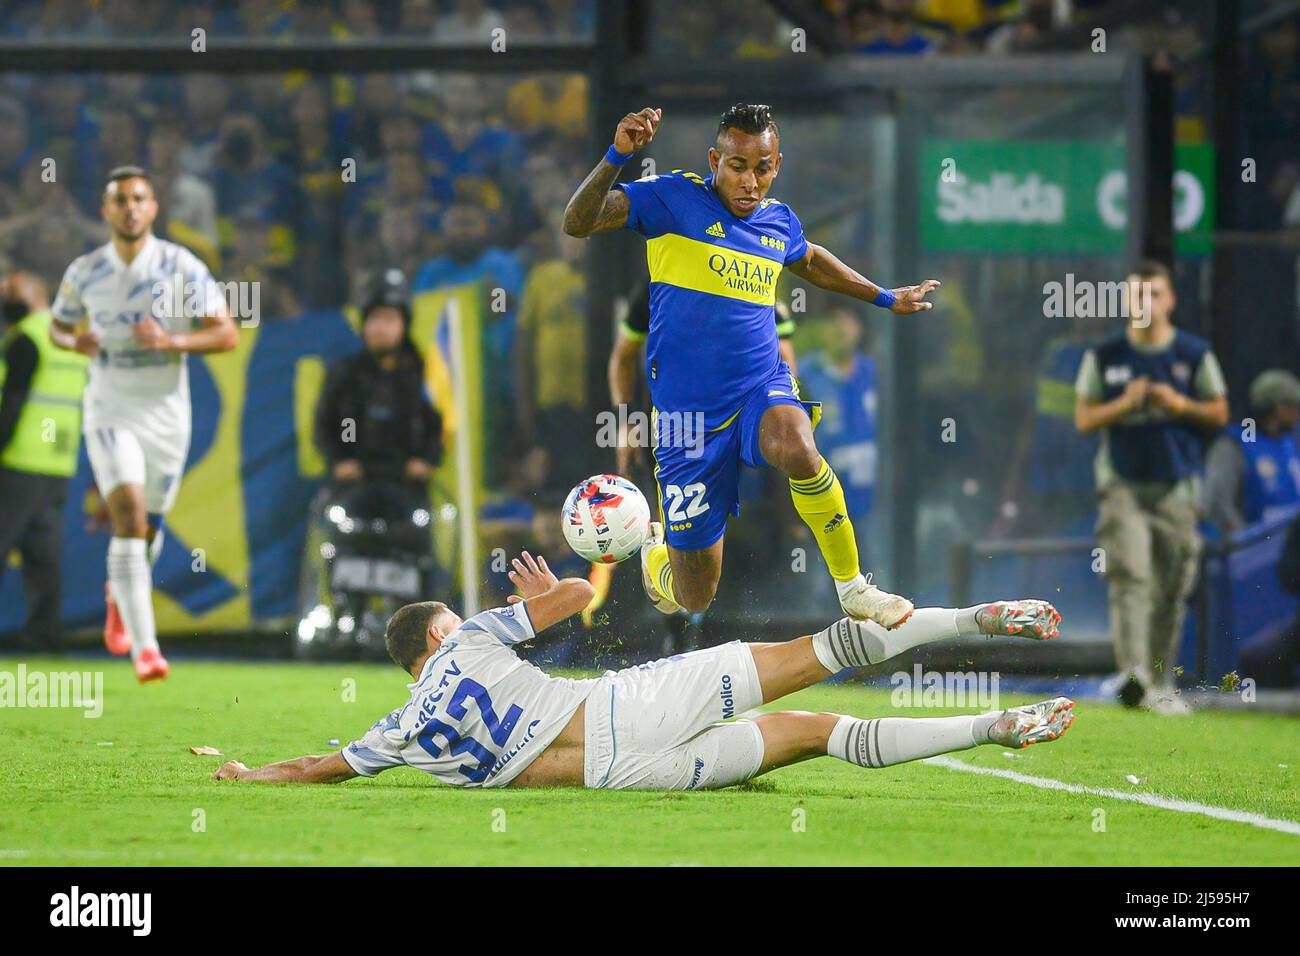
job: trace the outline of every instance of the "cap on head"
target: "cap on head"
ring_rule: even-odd
[[[1249,390],[1249,400],[1251,407],[1257,410],[1266,410],[1282,404],[1300,405],[1300,381],[1291,372],[1281,369],[1263,371],[1253,381]]]
[[[380,271],[371,284],[367,292],[362,309],[362,322],[375,309],[385,306],[391,306],[401,311],[405,321],[409,324],[411,316],[409,291],[404,273],[398,268],[388,268]]]

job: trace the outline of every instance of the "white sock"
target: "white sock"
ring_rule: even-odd
[[[113,537],[110,541],[107,560],[108,576],[113,595],[126,630],[132,641],[132,658],[136,657],[143,649],[158,648],[152,602],[151,572],[145,539]]]
[[[860,719],[849,716],[840,716],[829,738],[827,751],[829,755],[863,767],[879,768],[969,748],[989,742],[988,732],[998,714],[984,714],[935,718],[890,718]]]
[[[156,565],[162,550],[165,536],[165,532],[160,528],[156,528],[153,539],[148,539],[148,544],[147,553],[149,566],[151,570]],[[116,604],[116,599],[110,592],[110,597]]]
[[[963,609],[919,608],[899,627],[889,630],[873,622],[844,618],[813,636],[814,649],[820,663],[833,674],[851,667],[862,667],[881,662],[918,646],[954,637],[981,634],[976,621],[976,614],[983,604]]]

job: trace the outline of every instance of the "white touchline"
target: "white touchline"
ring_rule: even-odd
[[[1008,770],[973,766],[947,755],[924,759],[923,763],[974,774],[997,777],[1046,789],[1094,795],[1136,803],[1177,812],[1197,814],[1213,818],[1237,822],[1300,836],[1300,823],[1288,820],[1270,818],[1263,815],[1182,800],[1177,800],[1144,793],[1135,793],[1073,784],[1057,780],[1028,775]]]

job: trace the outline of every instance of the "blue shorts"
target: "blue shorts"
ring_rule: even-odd
[[[776,405],[792,405],[804,408],[815,423],[818,403],[801,402],[794,377],[784,361],[773,376],[747,394],[738,410],[721,425],[701,433],[688,416],[654,410],[655,473],[659,497],[660,520],[663,524],[667,543],[677,550],[702,550],[722,538],[728,516],[740,514],[739,480],[741,463],[754,467],[769,467],[759,449],[759,425],[765,410]]]

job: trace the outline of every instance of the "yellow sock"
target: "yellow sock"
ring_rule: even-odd
[[[789,480],[793,500],[796,510],[813,533],[833,578],[838,581],[852,580],[860,573],[859,558],[854,529],[848,517],[845,497],[842,487],[828,462],[823,458],[817,475],[809,480]]]
[[[648,566],[651,578],[656,588],[661,596],[676,604],[680,604],[674,593],[672,570],[667,545],[661,543],[648,549],[645,560]]]

